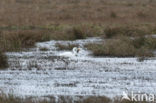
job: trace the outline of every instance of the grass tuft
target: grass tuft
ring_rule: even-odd
[[[86,38],[86,34],[83,30],[83,29],[78,27],[74,27],[72,31],[72,32],[75,37],[75,39],[85,39]]]
[[[141,28],[134,27],[128,26],[126,27],[109,27],[105,28],[104,33],[105,31],[105,38],[110,38],[120,36],[126,36],[135,37],[139,36],[146,35],[149,33],[148,31]]]
[[[117,18],[118,17],[116,13],[113,11],[110,13],[110,17],[113,18]]]
[[[137,12],[137,16],[141,18],[143,18],[147,17],[147,14],[145,12],[139,11],[141,12]]]
[[[0,69],[3,69],[8,67],[7,58],[5,54],[1,52],[0,53]]]
[[[41,51],[48,51],[49,49],[45,47],[42,47],[38,49]]]
[[[101,44],[90,44],[86,45],[87,48],[92,51],[94,56],[102,56],[119,57],[149,57],[154,56],[152,51],[153,51],[154,48],[155,50],[155,46],[156,42],[150,41],[151,39],[151,37],[149,41],[149,38],[140,38],[142,37],[132,40],[134,39],[130,39],[126,37],[125,37],[118,39],[114,39],[108,40],[105,42]],[[149,42],[151,43],[146,43]]]
[[[103,96],[98,96],[97,98],[96,96],[92,96],[85,99],[81,102],[80,103],[111,103],[111,99]],[[79,103],[79,102],[78,103]]]
[[[40,42],[47,41],[51,39],[50,37],[50,33],[49,35],[48,32],[40,30],[21,30],[17,31],[10,31],[4,32],[0,34],[1,38],[0,43],[1,43],[4,45],[0,45],[2,51],[18,51],[22,49],[22,48],[26,48],[33,47],[36,42]]]

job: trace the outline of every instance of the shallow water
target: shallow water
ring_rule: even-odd
[[[90,38],[85,40],[69,41],[53,41],[38,43],[36,44],[36,48],[33,48],[28,51],[22,52],[12,52],[7,53],[9,59],[9,63],[10,67],[6,70],[0,70],[0,90],[6,93],[12,93],[18,96],[52,96],[61,95],[68,96],[66,95],[79,96],[93,96],[97,95],[111,97],[118,96],[122,95],[123,91],[128,92],[139,92],[152,93],[156,94],[156,59],[146,60],[143,62],[138,62],[136,58],[111,58],[107,57],[103,58],[95,58],[90,55],[91,52],[86,50],[83,45],[87,43],[101,42],[102,40],[99,38]],[[59,53],[66,52],[64,51],[58,51],[55,45],[56,43],[69,44],[67,43],[79,44],[83,49],[78,57],[73,57],[69,59],[63,58],[64,57],[59,57]],[[71,60],[68,66],[66,71],[65,64],[63,60]],[[44,47],[48,48],[48,51],[40,51],[40,47]]]

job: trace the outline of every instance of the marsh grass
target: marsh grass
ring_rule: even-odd
[[[52,98],[51,96],[50,101],[46,100],[47,99],[43,100],[34,100],[30,97],[31,98],[25,98],[27,99],[20,98],[10,94],[9,95],[1,94],[0,95],[0,103],[56,103],[54,99],[55,98]]]
[[[122,101],[120,97],[116,97],[113,99],[113,103],[151,103],[153,102],[143,101],[131,101],[124,99]]]
[[[141,37],[136,38],[132,40],[133,44],[135,48],[145,48],[149,49],[154,50],[156,49],[156,38],[150,37],[141,36]]]
[[[92,51],[94,56],[103,56],[118,57],[128,57],[135,56],[135,48],[127,42],[118,40],[110,40],[105,43],[103,44],[90,44],[86,46],[88,49]]]
[[[75,37],[75,39],[85,39],[86,37],[86,32],[84,32],[82,28],[74,27],[72,30],[72,32]]]
[[[69,0],[54,0],[56,1],[50,0],[43,0],[45,1],[39,0],[15,0],[11,1],[7,0],[1,0],[1,1],[0,8],[1,6],[0,12],[1,18],[0,20],[1,22],[0,26],[13,25],[23,26],[30,25],[34,26],[39,25],[62,24],[69,24],[92,23],[96,23],[107,24],[112,23],[112,16],[113,18],[113,24],[120,24],[139,23],[139,24],[146,23],[154,23],[155,21],[156,14],[154,13],[156,9],[155,3],[154,0],[149,0],[149,2],[146,0],[136,1],[126,0],[95,0],[75,0],[77,1]],[[144,14],[150,14],[145,19],[140,19],[140,16],[136,15],[139,11],[144,11]],[[110,15],[110,11],[114,11],[116,16],[117,13],[117,19],[114,15],[114,13],[113,12],[111,17]]]
[[[29,48],[34,47],[35,43],[38,42],[42,42],[52,40],[69,40],[84,39],[87,37],[93,36],[96,35],[100,35],[101,31],[102,28],[101,28],[98,26],[85,25],[81,25],[66,27],[58,25],[50,25],[52,26],[42,27],[37,27],[33,26],[23,27],[11,26],[0,28],[0,51],[4,52],[9,51],[9,52],[16,51],[21,51],[25,48]],[[77,46],[75,45],[68,45],[68,47],[64,47],[64,49],[70,49],[74,46]],[[61,49],[63,49],[63,46],[59,45],[57,46]],[[46,48],[41,48],[42,51],[46,50],[44,49]]]
[[[90,44],[86,45],[87,48],[92,51],[94,56],[102,56],[119,57],[150,57],[154,56],[153,51],[155,48],[155,43],[156,45],[155,38],[150,38],[140,37],[136,39],[130,39],[127,37],[123,37],[119,39],[111,39],[106,41],[106,42],[99,44]]]
[[[90,49],[94,51],[94,55],[98,56],[102,55],[103,56],[122,56],[120,57],[127,56],[136,56],[137,53],[139,56],[146,54],[150,54],[149,56],[153,56],[151,54],[149,50],[153,50],[156,49],[156,39],[150,37],[147,39],[143,38],[144,36],[150,32],[155,32],[155,27],[153,27],[149,32],[146,26],[144,30],[143,28],[145,27],[140,28],[132,27],[109,27],[105,28],[104,26],[100,25],[84,25],[70,26],[52,25],[54,26],[40,27],[29,26],[27,27],[9,27],[1,28],[0,33],[0,51],[4,52],[9,51],[20,51],[24,49],[22,48],[30,48],[34,46],[36,42],[42,42],[52,40],[69,40],[84,39],[88,37],[99,36],[103,36],[103,34],[105,38],[114,38],[119,39],[123,37],[124,36],[137,38],[133,41],[133,43],[126,42],[122,40],[117,40],[109,41],[104,45],[96,45],[96,44]],[[69,50],[78,45],[74,45],[68,44],[67,46],[65,45],[57,44],[56,46],[61,50]],[[142,48],[143,52],[139,52],[140,48]],[[120,51],[122,52],[120,54],[119,50]],[[103,50],[103,48],[107,48]],[[138,53],[135,49],[137,49]],[[93,49],[97,48],[96,49],[96,50]],[[117,47],[119,48],[114,48]]]
[[[77,1],[69,0],[39,0],[1,0],[0,7],[0,16],[1,14],[0,21],[0,51],[4,52],[9,51],[19,51],[25,48],[33,47],[36,42],[48,41],[52,39],[57,40],[69,40],[84,39],[87,37],[99,36],[103,35],[107,38],[110,38],[122,35],[127,36],[135,36],[153,33],[156,33],[156,29],[151,30],[148,28],[155,28],[156,9],[156,5],[153,0],[149,0],[147,5],[147,0],[135,1],[127,0],[129,1],[121,0],[75,0]],[[138,29],[131,25],[140,25],[144,28],[144,24],[150,27],[146,28]],[[151,47],[155,48],[155,45],[152,45],[151,42],[148,42]],[[115,27],[110,27],[112,25]],[[150,30],[150,32],[147,31]]]
[[[141,18],[144,18],[148,16],[145,12],[139,11],[138,13],[137,11],[137,16]]]
[[[118,17],[116,13],[113,11],[110,13],[110,17],[113,18],[117,18]]]
[[[149,32],[154,32],[155,30],[154,26],[150,31],[148,31],[149,29],[145,27],[147,29],[142,28],[130,27],[131,26],[123,27],[107,27],[100,25],[95,25],[91,24],[89,25],[77,25],[73,26],[53,25],[45,27],[37,27],[33,26],[23,27],[14,27],[10,26],[10,27],[1,28],[0,33],[0,50],[3,51],[18,51],[23,49],[24,48],[28,48],[33,47],[36,42],[40,42],[52,40],[71,40],[84,39],[88,37],[101,36],[105,35],[103,36],[106,38],[110,38],[124,36],[136,37],[142,35],[149,34]]]
[[[38,49],[41,51],[46,51],[50,50],[46,47],[42,47]]]
[[[85,39],[87,37],[92,36],[94,35],[89,33],[95,32],[93,33],[98,32],[98,30],[96,30],[100,28],[98,28],[89,26],[83,26],[81,27],[80,25],[76,26],[72,26],[68,28],[55,25],[54,26],[46,27],[19,27],[21,28],[16,27],[12,27],[2,28],[5,30],[0,30],[0,50],[3,51],[18,51],[23,49],[24,48],[28,48],[33,47],[36,42],[42,42],[52,40],[72,40],[81,39]],[[99,35],[98,33],[97,35]],[[87,29],[88,28],[90,29]]]
[[[81,102],[80,103],[111,103],[113,101],[111,99],[107,97],[104,97],[104,96],[99,96],[100,97],[92,96],[85,99]],[[79,102],[78,103],[79,103]]]
[[[0,103],[151,103],[149,102],[143,101],[139,102],[135,101],[121,100],[121,98],[120,97],[116,97],[112,99],[109,98],[104,96],[97,96],[81,97],[77,97],[80,99],[74,100],[73,99],[73,98],[69,96],[59,96],[57,102],[56,101],[55,97],[48,97],[48,99],[44,98],[46,99],[39,99],[41,98],[35,99],[33,99],[33,97],[22,99],[24,98],[20,98],[13,95],[7,95],[1,94],[0,97]]]
[[[68,28],[66,32],[69,36],[70,34],[72,38],[73,37],[72,39],[74,40],[79,39],[86,39],[88,37],[92,37],[99,36],[103,35],[103,27],[98,25],[94,25],[90,24],[91,25],[78,25],[74,26],[69,29]]]
[[[47,41],[51,39],[50,36],[51,35],[47,32],[45,32],[41,30],[19,30],[17,31],[4,31],[4,32],[0,34],[1,38],[0,42],[1,44],[0,46],[2,51],[18,51],[22,49],[22,48],[26,48],[33,47],[36,42],[38,42]]]
[[[105,35],[103,36],[106,38],[111,38],[121,36],[125,36],[134,37],[143,36],[151,33],[153,31],[149,29],[147,31],[147,27],[146,29],[144,28],[140,28],[133,26],[121,26],[119,27],[106,27],[104,30]]]
[[[6,55],[4,53],[0,52],[0,69],[2,69],[8,67],[8,64]]]
[[[12,95],[8,95],[8,96],[1,94],[0,97],[0,103],[19,103],[23,100],[21,99],[20,99],[16,97],[15,97]]]
[[[83,97],[79,97],[79,99],[75,100],[73,100],[73,98],[69,96],[59,96],[57,102],[56,102],[55,98],[51,96],[52,97],[48,97],[48,101],[47,99],[38,99],[40,98],[36,99],[36,100],[30,97],[31,98],[27,98],[23,99],[25,98],[20,98],[13,95],[6,95],[2,93],[1,95],[0,93],[0,103],[113,103],[111,99],[107,97],[103,96],[95,96]]]

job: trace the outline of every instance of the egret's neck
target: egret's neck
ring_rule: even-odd
[[[76,55],[77,55],[77,49],[75,47],[73,50],[73,54]]]

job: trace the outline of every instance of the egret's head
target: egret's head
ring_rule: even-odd
[[[76,47],[74,47],[73,50],[74,53],[76,54],[80,52],[80,48]]]
[[[80,51],[80,48],[77,48],[77,53],[81,52]]]

